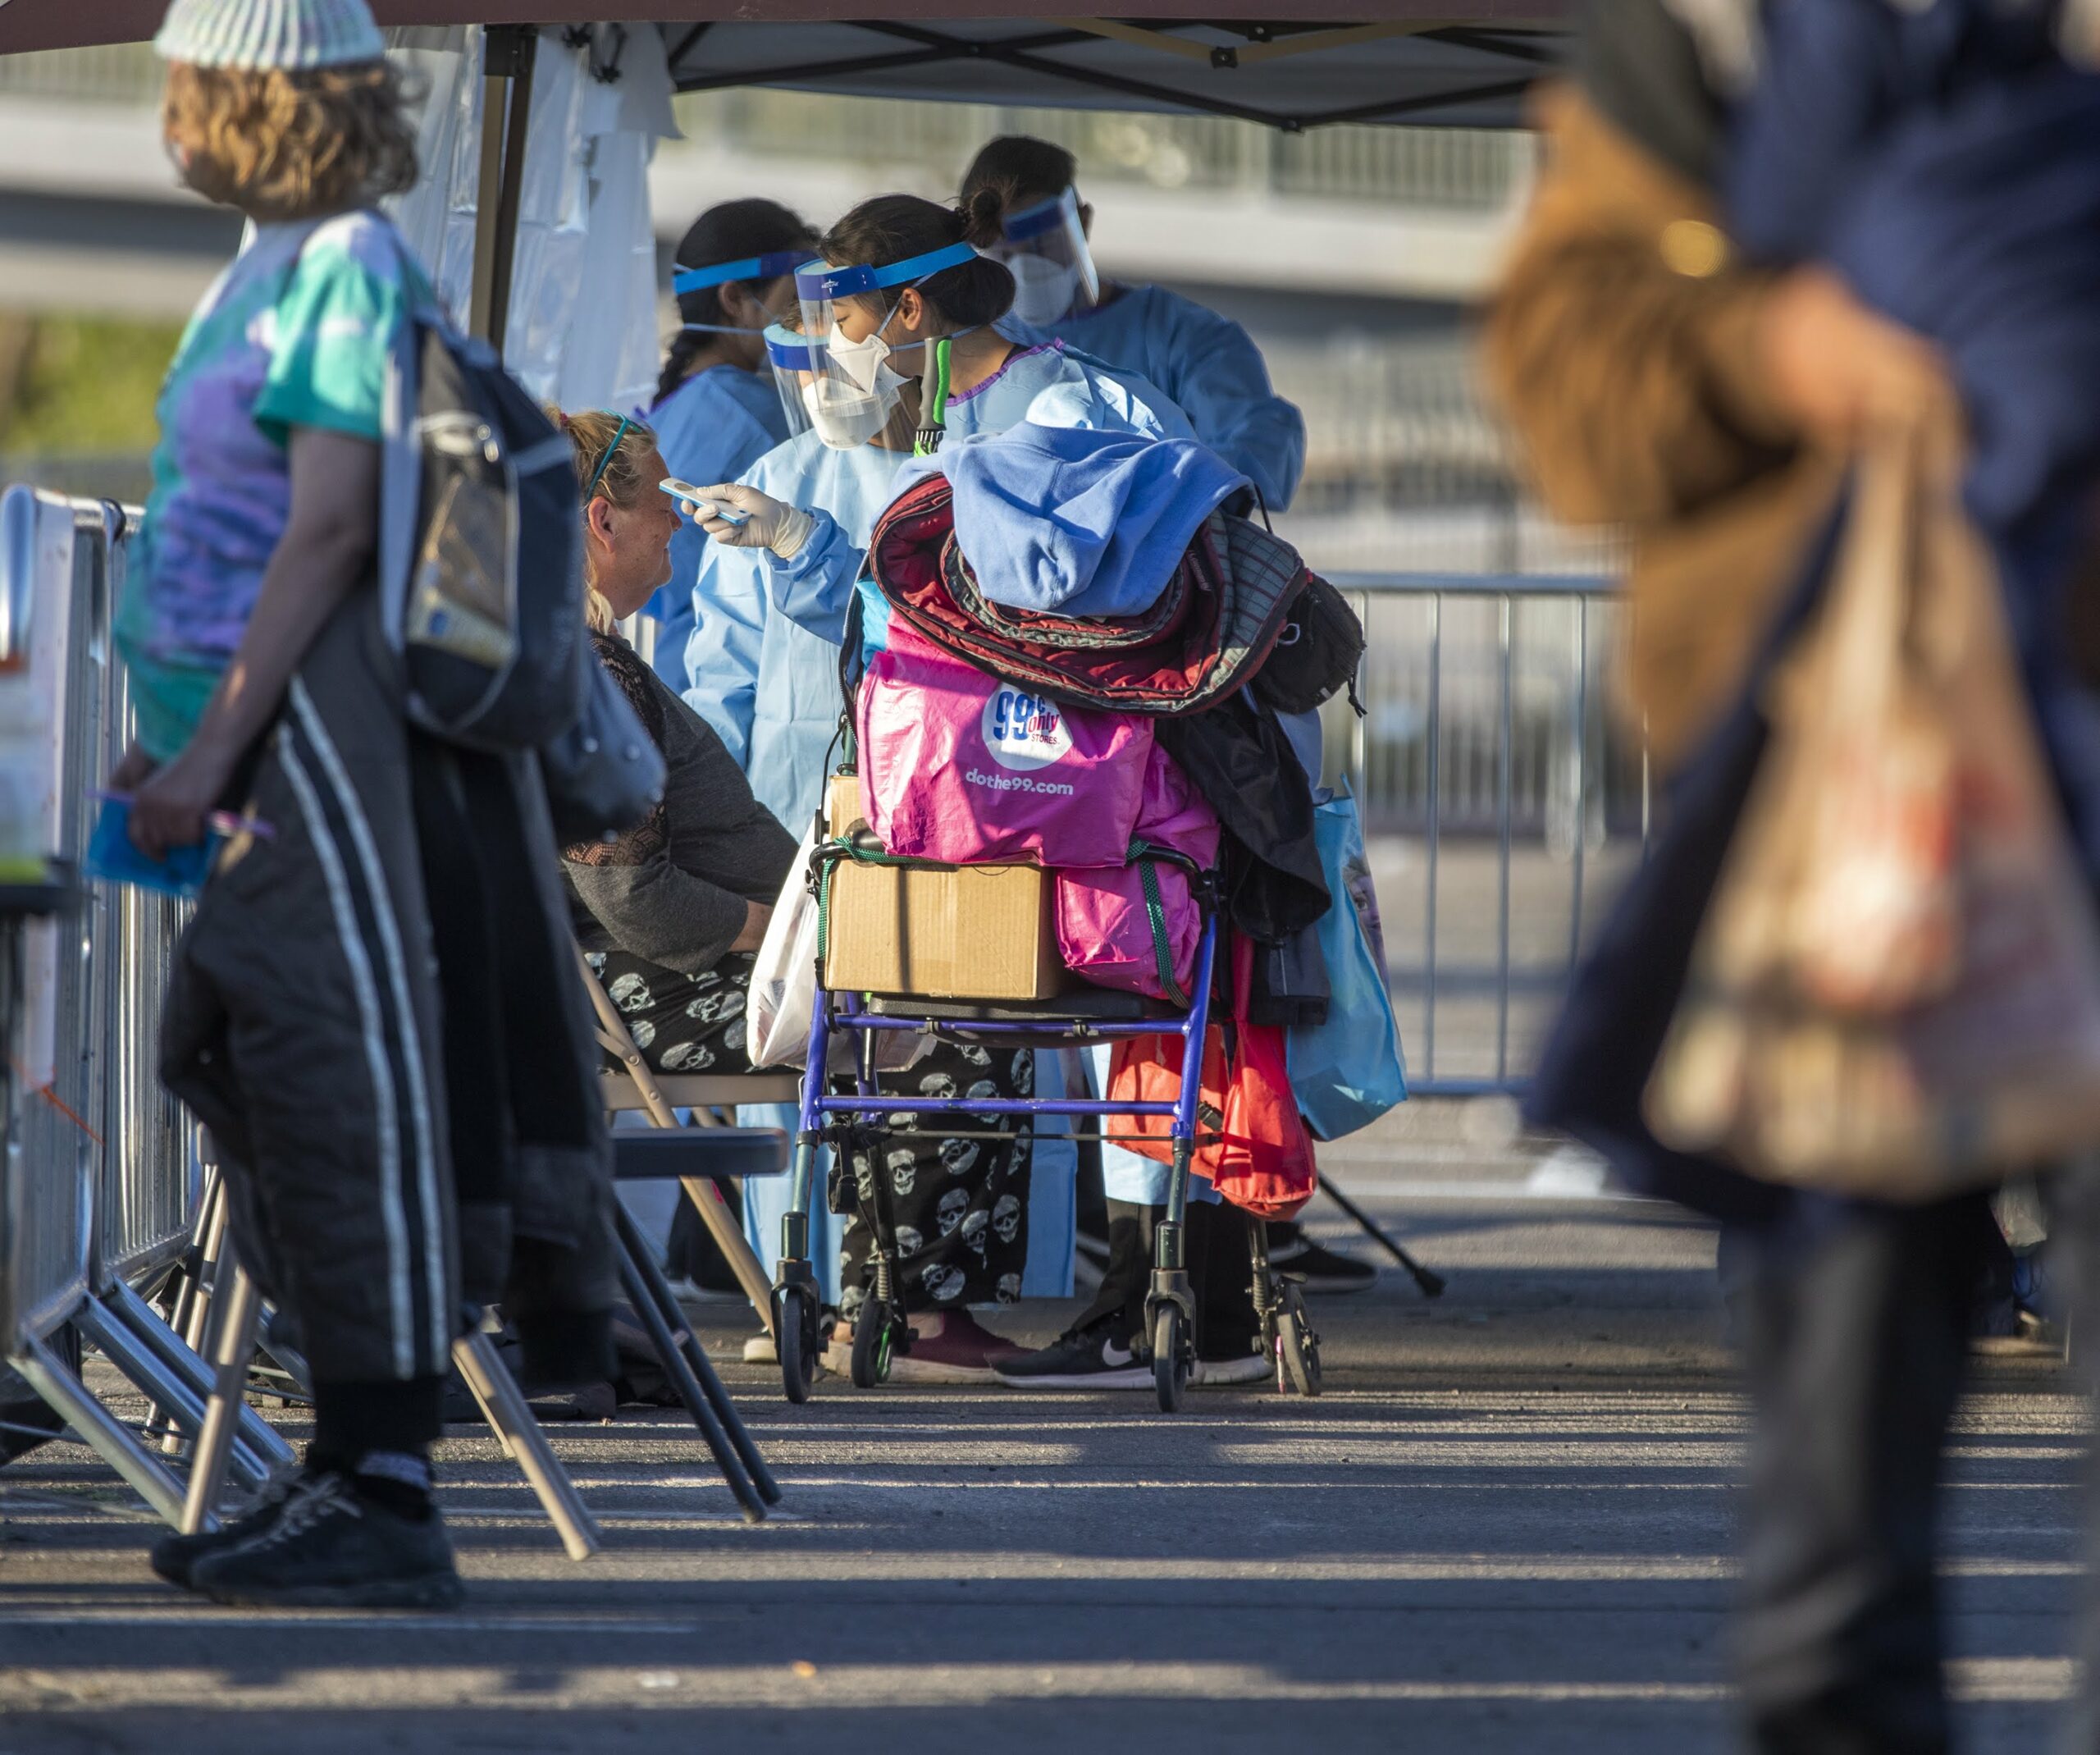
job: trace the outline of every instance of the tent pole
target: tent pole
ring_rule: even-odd
[[[469,322],[472,331],[486,338],[500,354],[505,340],[537,34],[533,26],[490,25],[484,30],[484,85]]]

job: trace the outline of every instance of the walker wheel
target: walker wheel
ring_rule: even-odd
[[[892,1348],[892,1331],[888,1302],[870,1295],[865,1299],[856,1316],[852,1335],[850,1378],[856,1388],[872,1388],[888,1380]]]
[[[818,1337],[819,1314],[815,1298],[807,1287],[791,1285],[779,1291],[777,1305],[777,1347],[785,1396],[790,1403],[800,1405],[808,1401],[819,1354]]]
[[[1299,1290],[1294,1283],[1285,1282],[1282,1309],[1278,1314],[1276,1344],[1279,1370],[1279,1387],[1308,1397],[1317,1396],[1322,1387],[1318,1336],[1311,1328]]]
[[[1185,1318],[1178,1304],[1163,1304],[1156,1313],[1153,1336],[1153,1360],[1158,1404],[1162,1412],[1171,1413],[1179,1411],[1189,1373]]]

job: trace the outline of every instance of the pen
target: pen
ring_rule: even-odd
[[[241,816],[222,811],[213,811],[206,814],[204,822],[212,832],[229,837],[245,833],[266,840],[275,838],[273,826],[253,816]],[[135,798],[130,793],[90,788],[88,797],[97,801],[131,806]]]

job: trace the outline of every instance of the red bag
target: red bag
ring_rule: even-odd
[[[1228,1058],[1225,1026],[1212,1024],[1206,1034],[1197,1134],[1214,1142],[1197,1145],[1194,1169],[1210,1179],[1224,1200],[1265,1219],[1289,1219],[1308,1201],[1317,1186],[1312,1141],[1297,1108],[1286,1068],[1285,1031],[1277,1027],[1249,1024],[1241,1017],[1231,1026],[1237,1051]],[[1176,1036],[1121,1039],[1114,1050],[1108,1095],[1115,1102],[1175,1102],[1180,1094],[1181,1041]],[[1130,1149],[1161,1162],[1171,1161],[1171,1121],[1164,1116],[1117,1117],[1120,1131],[1134,1131],[1144,1137],[1123,1140]],[[1240,1012],[1253,976],[1252,942],[1235,936],[1233,945],[1234,986]]]

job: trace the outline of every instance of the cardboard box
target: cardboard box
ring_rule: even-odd
[[[828,781],[825,807],[827,830],[833,836],[842,835],[867,821],[857,775],[839,774],[832,775]]]
[[[1065,990],[1071,979],[1059,957],[1053,912],[1056,875],[1035,866],[1011,864],[930,869],[843,861],[831,876],[825,986],[829,989],[956,999],[1022,1000],[1050,998]]]

